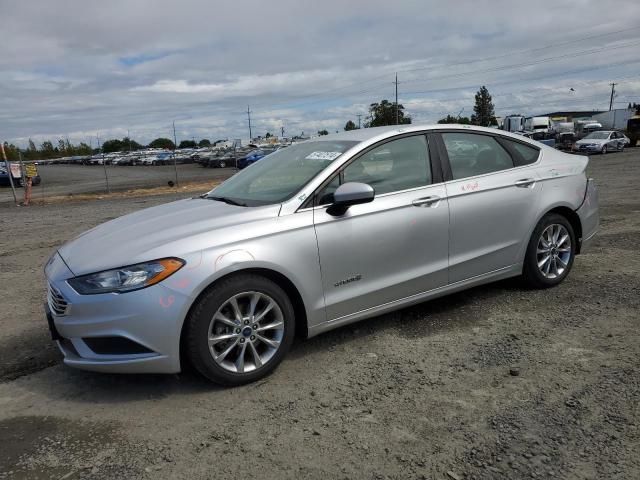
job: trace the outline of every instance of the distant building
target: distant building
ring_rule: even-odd
[[[596,111],[560,111],[543,114],[536,116],[545,117],[550,117],[552,122],[573,122],[579,120],[591,119],[595,115],[603,112],[598,110]]]

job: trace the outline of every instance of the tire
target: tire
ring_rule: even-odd
[[[226,162],[224,161],[220,161],[218,166],[220,167],[218,168],[225,168],[226,166]]]
[[[185,354],[194,368],[206,378],[216,383],[229,386],[243,385],[260,379],[271,373],[283,359],[290,348],[295,334],[295,319],[293,306],[286,293],[275,283],[261,276],[253,274],[238,274],[215,284],[215,288],[210,288],[198,301],[191,311],[185,323],[184,342]],[[241,323],[237,323],[233,305],[234,298],[240,311]],[[254,316],[250,316],[251,304],[256,296],[260,296],[254,308]],[[210,346],[209,338],[216,338],[219,340]],[[271,309],[266,308],[269,302],[274,302]],[[267,326],[278,326],[270,329],[260,330]],[[256,319],[266,310],[261,320]],[[214,353],[218,358],[217,362],[214,358]]]
[[[607,151],[607,147],[608,146],[604,145],[601,152],[604,156],[606,154],[608,150]]]
[[[534,230],[528,244],[523,267],[523,279],[530,287],[540,289],[553,287],[561,283],[568,275],[572,267],[575,258],[576,246],[575,233],[569,221],[562,215],[551,213],[542,218]],[[561,240],[565,233],[569,237],[562,243],[555,241],[556,247],[549,253],[556,252],[556,259],[557,273],[553,276],[553,256],[539,268],[539,262],[545,259],[545,253],[538,253],[538,248],[542,235],[547,233],[552,226],[561,227],[557,229],[564,233],[559,235],[557,240]],[[570,249],[568,253],[563,251],[566,247]],[[548,265],[549,274],[545,273]]]

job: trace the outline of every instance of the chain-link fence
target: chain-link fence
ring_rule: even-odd
[[[237,160],[245,152],[202,152],[198,155],[174,154],[170,151],[153,154],[121,154],[97,155],[89,157],[75,157],[33,162],[0,162],[0,203],[10,204],[23,202],[24,196],[25,172],[35,167],[36,173],[30,172],[33,176],[32,204],[39,204],[73,198],[80,199],[111,194],[116,195],[133,190],[167,188],[172,189],[204,192],[235,173]]]

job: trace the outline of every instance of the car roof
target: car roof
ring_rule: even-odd
[[[398,134],[415,132],[429,130],[454,130],[469,131],[481,133],[499,134],[506,137],[510,137],[521,141],[527,138],[501,129],[483,127],[471,125],[453,124],[408,124],[404,125],[399,125],[365,128],[342,132],[314,138],[309,141],[326,141],[347,140],[361,142],[372,140],[380,140]]]

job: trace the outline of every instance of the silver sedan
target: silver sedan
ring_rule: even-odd
[[[230,385],[251,382],[271,372],[285,356],[297,333],[305,337],[477,285],[520,275],[533,288],[555,287],[568,276],[577,254],[585,250],[598,229],[598,201],[595,183],[584,174],[589,158],[566,154],[516,135],[491,129],[456,125],[412,126],[361,129],[292,145],[250,166],[203,196],[142,210],[100,225],[65,244],[54,253],[45,268],[48,285],[47,319],[68,366],[104,372],[179,372],[183,361],[190,361],[207,379]]]

